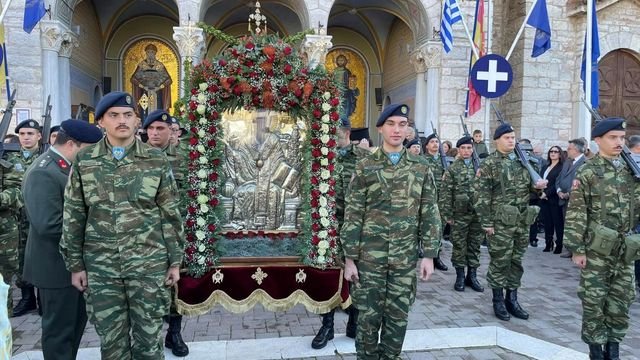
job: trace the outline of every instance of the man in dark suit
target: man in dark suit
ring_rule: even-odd
[[[62,234],[64,192],[72,164],[78,151],[88,144],[98,142],[102,137],[101,131],[96,127],[81,120],[67,120],[62,123],[53,146],[45,153],[37,158],[25,176],[22,184],[25,206],[30,223],[30,227],[26,249],[23,278],[38,287],[42,306],[42,336],[41,340],[44,360],[62,360],[75,359],[87,319],[83,295],[71,283],[71,274],[67,271],[59,250],[59,244]]]
[[[565,161],[561,172],[556,179],[556,189],[559,199],[558,203],[562,208],[562,212],[563,216],[566,216],[567,205],[575,176],[578,169],[586,160],[585,153],[587,149],[587,144],[581,139],[574,139],[569,141],[569,144],[567,150],[568,159]],[[567,250],[559,256],[566,258],[571,258],[572,254]]]

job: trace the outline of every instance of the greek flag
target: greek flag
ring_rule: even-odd
[[[453,46],[453,42],[452,25],[457,22],[463,20],[456,0],[444,0],[444,6],[440,34],[444,49],[446,53],[450,52]]]

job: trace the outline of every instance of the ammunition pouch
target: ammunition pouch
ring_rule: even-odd
[[[497,217],[503,224],[508,226],[512,226],[517,224],[520,217],[520,212],[516,206],[506,205],[500,205],[497,209]]]
[[[589,249],[601,255],[605,256],[609,256],[619,240],[619,233],[618,231],[597,223],[592,227],[593,235],[592,240],[589,246]]]
[[[623,255],[625,263],[629,265],[633,264],[635,260],[640,260],[640,234],[631,234],[626,236],[624,241],[625,245],[625,250]]]
[[[540,210],[541,209],[537,206],[533,206],[533,205],[527,207],[525,215],[525,220],[527,225],[531,225],[535,222]]]

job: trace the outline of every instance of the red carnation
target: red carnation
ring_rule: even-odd
[[[302,97],[303,93],[303,90],[298,88],[294,91],[294,95],[299,98]]]
[[[210,195],[216,195],[217,193],[217,189],[215,188],[211,188],[210,191]]]
[[[335,157],[335,153],[331,151],[329,153],[328,151],[327,158],[329,160],[333,160]]]
[[[319,198],[321,194],[319,190],[315,189],[311,191],[312,198]],[[317,178],[316,181],[317,183]]]
[[[245,44],[245,48],[249,50],[251,50],[255,48],[255,46],[252,42],[248,42]]]
[[[336,127],[330,127],[329,133],[333,135],[337,134],[336,133]]]
[[[207,144],[208,144],[209,147],[214,148],[216,147],[216,141],[212,139],[210,140],[209,140]]]
[[[217,85],[213,85],[213,84],[208,87],[209,92],[218,92],[219,88]]]
[[[198,130],[196,127],[191,127],[190,130],[191,133],[196,134],[197,134]]]
[[[333,178],[330,178],[328,182],[330,186],[335,186],[336,182],[337,181]]]
[[[334,164],[329,164],[328,167],[327,167],[330,172],[333,172],[335,168]]]
[[[331,240],[329,243],[329,247],[331,248],[335,248],[336,247],[336,243],[335,240]]]
[[[302,74],[306,75],[308,73],[308,69],[307,68],[303,68],[301,71]]]
[[[212,162],[213,166],[219,166],[220,164],[220,159],[216,158],[215,160],[214,158]]]
[[[217,206],[219,204],[219,200],[218,199],[214,197],[215,198],[213,198],[209,201],[209,205],[213,206]]]
[[[334,139],[330,139],[327,143],[327,146],[330,147],[335,147],[336,145],[336,141]]]
[[[191,137],[189,141],[190,145],[197,145],[198,141],[199,140],[195,137]]]
[[[320,150],[316,148],[312,150],[312,153],[311,151],[313,157],[317,158],[321,156],[322,156],[322,154]]]
[[[237,57],[238,56],[238,52],[237,49],[233,48],[231,52],[234,57]]]
[[[329,196],[334,197],[335,197],[336,193],[335,190],[329,190],[328,193]]]
[[[188,192],[187,193],[190,198],[194,198],[197,196],[198,192],[195,190],[188,190]]]
[[[312,176],[310,180],[313,185],[318,185],[319,181],[318,181],[317,177],[314,176],[313,178]]]
[[[192,206],[189,206],[188,209],[188,213],[192,215],[194,215],[197,211],[196,207]]]
[[[292,52],[292,48],[288,46],[283,49],[283,53],[287,56],[291,54]]]
[[[317,223],[313,223],[311,227],[314,232],[319,232],[321,230],[321,226]]]
[[[316,108],[316,109],[313,110],[313,116],[318,119],[322,116],[322,114],[321,110]]]
[[[332,121],[336,121],[339,120],[339,116],[338,112],[331,112],[330,117],[330,118]]]
[[[185,223],[186,226],[190,228],[194,226],[195,225],[195,221],[192,219],[188,219]]]
[[[311,141],[310,141],[313,146],[317,146],[321,144],[321,143],[320,139],[316,138],[312,138]]]
[[[188,119],[191,121],[196,121],[197,119],[195,114],[191,112],[188,115]]]
[[[213,134],[217,133],[217,127],[215,125],[211,125],[208,130],[209,133]]]
[[[215,224],[209,224],[208,226],[208,230],[211,232],[215,232],[217,228]]]
[[[321,129],[321,125],[318,123],[312,123],[311,128],[312,126],[312,129],[317,131]]]
[[[337,98],[332,98],[330,101],[330,105],[334,107],[338,106],[340,102],[341,101]]]
[[[189,156],[191,160],[195,160],[199,158],[200,155],[199,152],[195,151],[191,151],[189,154]]]
[[[250,60],[247,60],[245,63],[246,66],[249,67],[253,67],[254,65],[254,61]]]
[[[194,101],[190,101],[189,103],[189,107],[191,111],[196,110],[197,106],[197,103]]]
[[[218,178],[218,174],[216,172],[212,172],[209,176],[209,180],[212,181],[217,181]]]
[[[319,105],[320,101],[318,98],[313,98],[312,103],[315,105]],[[306,88],[306,83],[305,86]],[[308,82],[307,84],[309,84]]]
[[[335,228],[332,228],[328,230],[328,234],[331,236],[337,236],[337,232]]]
[[[194,88],[191,90],[191,94],[194,95],[196,95],[198,91],[198,89]]]
[[[225,59],[220,59],[218,62],[219,65],[223,67],[227,65],[227,63]]]
[[[312,171],[315,172],[319,171],[321,167],[319,162],[315,161],[312,164]]]
[[[215,111],[211,113],[211,116],[214,120],[219,118],[219,113]]]
[[[213,98],[209,100],[209,105],[211,105],[212,106],[217,104],[217,100],[214,98]]]
[[[283,69],[284,74],[290,74],[292,70],[292,66],[289,64],[285,64],[284,68]]]
[[[287,86],[281,86],[279,90],[281,94],[285,95],[288,94],[289,90]]]
[[[311,240],[312,245],[317,246],[319,244],[320,240],[321,239],[317,236],[316,235],[312,236],[312,242]]]

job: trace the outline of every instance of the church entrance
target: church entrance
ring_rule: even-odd
[[[599,71],[600,75],[599,86],[601,115],[608,117],[615,116],[624,117],[628,122],[627,134],[630,135],[640,134],[640,58],[639,54],[626,50],[619,49],[609,53],[599,62]]]

